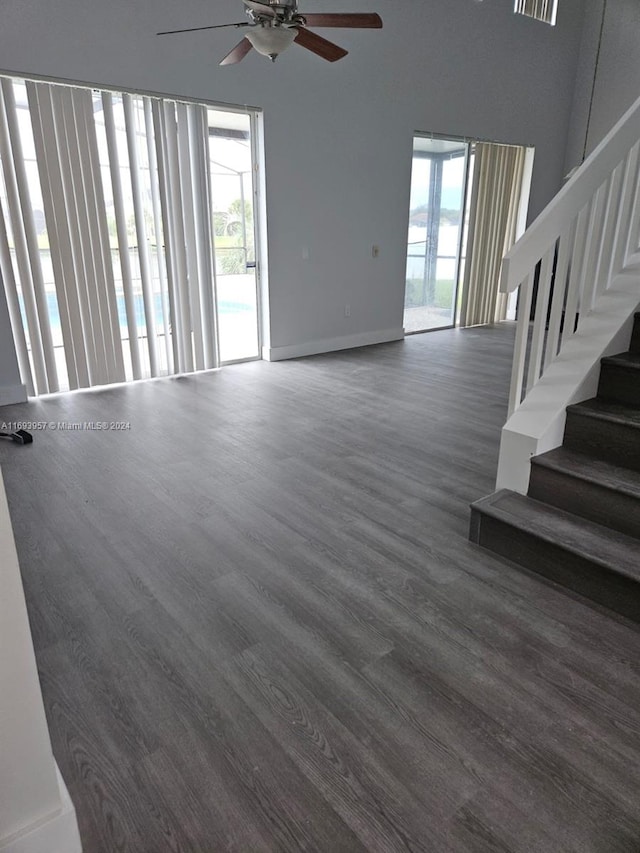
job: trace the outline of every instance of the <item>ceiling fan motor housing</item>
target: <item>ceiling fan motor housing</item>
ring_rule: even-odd
[[[261,26],[253,28],[247,32],[245,36],[257,52],[263,55],[268,56],[274,60],[277,55],[282,52],[292,44],[298,32],[294,27],[283,26],[275,23],[268,23]]]

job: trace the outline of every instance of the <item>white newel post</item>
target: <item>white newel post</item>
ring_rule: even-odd
[[[38,678],[22,585],[3,481],[0,473],[0,853],[81,853],[81,846],[74,809],[53,757]]]

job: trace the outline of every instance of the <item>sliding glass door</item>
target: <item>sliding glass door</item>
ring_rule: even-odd
[[[409,225],[408,231],[404,324],[405,333],[417,332],[449,327],[455,324],[469,155],[469,144],[456,140],[415,136],[413,151]]]
[[[213,368],[224,362],[258,357],[260,348],[254,205],[254,114],[210,108],[204,104],[0,77],[0,273],[7,297],[22,379],[31,395]]]
[[[259,357],[259,314],[255,227],[255,160],[251,118],[249,114],[209,109],[209,146],[213,216],[213,235],[215,254],[219,345],[220,359],[223,363]]]

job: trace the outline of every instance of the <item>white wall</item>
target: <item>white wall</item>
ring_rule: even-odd
[[[0,852],[5,853],[80,853],[80,843],[74,810],[65,787],[58,773],[52,752],[40,690],[18,563],[2,477],[0,472],[0,630]]]
[[[379,10],[385,23],[382,31],[324,31],[351,52],[346,59],[331,65],[295,45],[273,65],[253,52],[241,65],[219,68],[216,63],[242,35],[233,28],[157,39],[156,30],[242,20],[241,0],[222,0],[214,4],[200,0],[139,0],[135,3],[118,0],[58,0],[54,6],[13,2],[4,8],[0,39],[0,61],[4,70],[262,107],[264,113],[270,270],[271,346],[278,347],[402,327],[402,317],[412,131],[432,131],[536,146],[530,213],[535,216],[560,186],[579,47],[584,0],[562,0],[555,29],[512,13],[512,0],[433,0],[430,4],[412,0],[312,0],[300,3],[303,10]],[[370,257],[373,243],[380,245],[380,257]],[[346,302],[351,305],[351,317],[343,316]]]

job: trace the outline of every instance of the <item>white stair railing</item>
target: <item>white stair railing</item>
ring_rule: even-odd
[[[503,259],[500,290],[509,294],[520,287],[518,319],[509,402],[509,416],[518,409],[551,365],[559,358],[570,339],[578,332],[599,298],[608,290],[617,275],[640,263],[640,98],[625,114]],[[530,316],[536,271],[539,266],[538,281],[533,326],[530,330]]]

